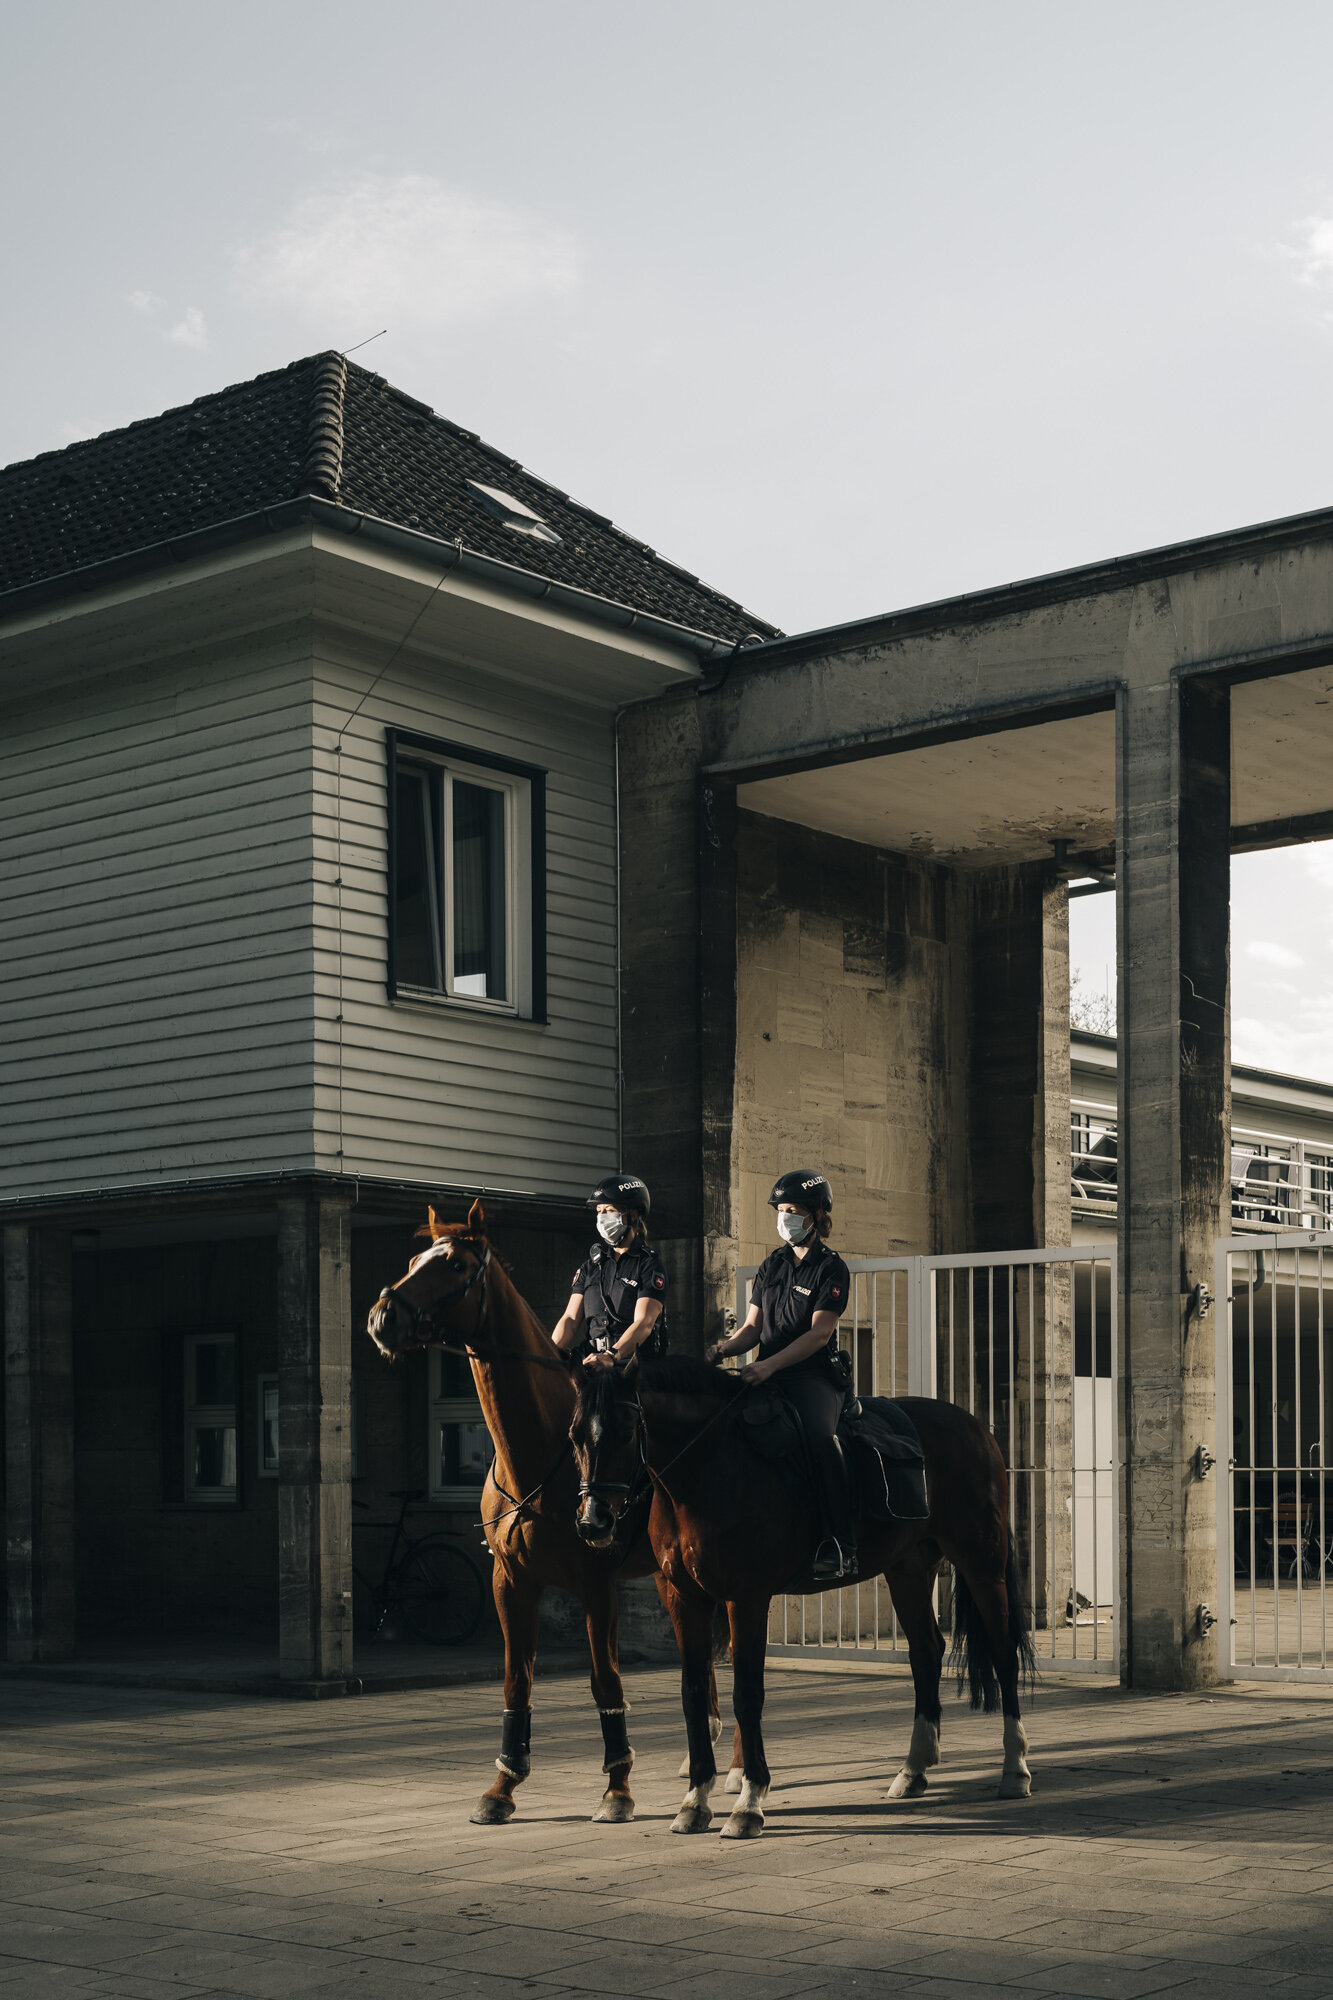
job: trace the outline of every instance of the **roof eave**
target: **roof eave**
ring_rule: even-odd
[[[304,495],[86,566],[0,592],[0,619],[69,597],[92,592],[155,569],[196,560],[219,549],[309,523],[376,542],[438,563],[447,552],[447,567],[532,601],[546,601],[622,633],[638,632],[648,639],[680,648],[702,663],[734,654],[737,642],[693,628],[468,549],[460,542],[447,541],[311,495]]]

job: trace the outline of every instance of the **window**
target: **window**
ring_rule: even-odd
[[[544,1019],[544,884],[542,875],[544,773],[477,753],[455,755],[450,747],[390,733],[391,796],[391,997],[440,997],[478,1010]]]
[[[479,1497],[495,1452],[477,1400],[468,1363],[434,1349],[429,1355],[430,1377],[428,1457],[431,1499],[473,1507]]]
[[[197,1333],[184,1337],[184,1498],[195,1502],[234,1503],[238,1497],[237,1413],[237,1343],[234,1334]]]

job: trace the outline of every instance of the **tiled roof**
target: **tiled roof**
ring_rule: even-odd
[[[432,537],[460,543],[471,552],[728,641],[775,634],[768,625],[480,440],[364,369],[332,353],[317,355],[137,423],[0,470],[0,593],[36,584],[309,495]],[[545,541],[506,526],[468,489],[468,480],[502,491],[538,514],[560,540]]]

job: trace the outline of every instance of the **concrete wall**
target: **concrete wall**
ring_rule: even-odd
[[[79,1643],[196,1635],[220,1640],[233,1633],[276,1641],[278,1596],[278,1481],[257,1474],[257,1376],[278,1366],[275,1237],[263,1235],[84,1250],[74,1258],[74,1436],[76,1597]],[[390,1365],[362,1331],[369,1305],[383,1285],[402,1275],[414,1248],[412,1221],[354,1231],[352,1242],[352,1359],[357,1448],[356,1521],[388,1520],[397,1513],[392,1489],[427,1485],[427,1357],[419,1352]],[[185,1330],[211,1329],[238,1333],[240,1497],[236,1506],[187,1505],[167,1497],[177,1437],[172,1430],[166,1344]],[[566,1302],[573,1267],[586,1248],[581,1229],[509,1227],[500,1219],[492,1236],[524,1293],[549,1325]],[[354,1537],[355,1564],[378,1577],[390,1536],[358,1525]],[[438,1508],[431,1525],[458,1535],[475,1554],[479,1536],[470,1511]]]
[[[737,1020],[731,1184],[739,1261],[756,1263],[772,1249],[774,1233],[766,1196],[777,1173],[797,1164],[822,1166],[835,1185],[835,1245],[847,1256],[940,1250],[961,1240],[965,1228],[967,1173],[963,1126],[963,1081],[955,1056],[963,1026],[967,957],[949,872],[743,811],[737,815]]]

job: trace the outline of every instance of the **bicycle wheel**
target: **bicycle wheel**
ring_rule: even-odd
[[[378,1588],[371,1578],[359,1568],[353,1568],[353,1633],[355,1639],[368,1640],[377,1636],[380,1619],[380,1608]]]
[[[407,1624],[419,1639],[434,1645],[462,1644],[472,1636],[480,1623],[484,1600],[483,1579],[477,1564],[459,1546],[440,1535],[417,1542],[400,1566],[395,1600]]]

